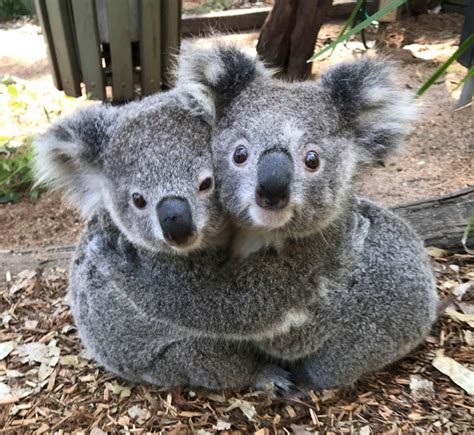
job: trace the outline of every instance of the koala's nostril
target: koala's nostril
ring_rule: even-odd
[[[183,245],[188,243],[197,237],[190,206],[187,200],[183,198],[166,198],[158,204],[157,211],[159,220],[165,239],[169,242],[178,245]]]
[[[264,208],[281,209],[288,205],[290,197],[290,189],[293,173],[293,164],[291,158],[286,154],[282,152],[274,152],[263,155],[259,162],[258,171],[258,186],[256,192],[256,201],[259,206]]]

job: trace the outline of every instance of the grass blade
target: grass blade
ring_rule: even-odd
[[[388,5],[384,8],[380,10],[363,21],[359,24],[343,35],[339,37],[333,42],[324,48],[320,51],[314,54],[307,62],[311,62],[326,52],[332,49],[342,42],[343,42],[355,34],[366,28],[374,21],[376,21],[385,15],[399,7],[404,4],[408,0],[394,0]]]
[[[433,75],[420,87],[416,93],[417,98],[424,94],[433,84],[449,67],[453,63],[470,45],[474,43],[474,33],[462,43],[451,57],[437,69]]]
[[[467,240],[471,230],[472,224],[473,226],[474,216],[474,209],[473,209],[468,219],[466,228],[465,230],[461,241],[466,252],[470,254],[474,254],[474,251],[468,248],[467,245]]]

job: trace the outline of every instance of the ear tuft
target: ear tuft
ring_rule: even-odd
[[[80,209],[84,216],[88,216],[100,206],[101,198],[99,185],[101,162],[101,153],[107,141],[108,133],[113,117],[114,109],[106,106],[96,106],[80,110],[70,117],[60,120],[47,131],[36,139],[35,174],[37,184],[45,183],[54,189],[63,190],[64,197]]]
[[[236,45],[227,44],[217,38],[208,42],[195,42],[183,44],[178,61],[178,65],[176,73],[178,86],[199,84],[207,89],[216,101],[217,110],[226,105],[242,91],[246,86],[259,77],[271,77],[271,71],[265,68],[262,62],[258,60],[256,55],[245,49]]]
[[[357,143],[363,151],[362,159],[378,163],[385,161],[388,156],[396,151],[409,131],[411,122],[416,118],[415,104],[412,95],[396,83],[394,64],[385,58],[371,58],[366,56],[358,60],[342,63],[332,68],[323,75],[321,81],[323,86],[328,92],[328,103],[333,106],[339,115],[344,127],[353,131]]]

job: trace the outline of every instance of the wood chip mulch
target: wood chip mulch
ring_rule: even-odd
[[[474,398],[466,392],[471,388],[474,365],[474,255],[453,255],[436,259],[435,266],[440,294],[444,297],[451,295],[452,302],[421,347],[397,364],[362,381],[352,389],[310,392],[304,397],[282,396],[261,391],[213,392],[184,389],[164,391],[150,385],[133,385],[105,372],[87,357],[78,338],[68,307],[66,293],[66,270],[24,271],[9,283],[0,292],[0,433],[41,434],[84,433],[96,435],[107,433],[196,433],[202,435],[209,433],[305,434],[317,432],[328,433],[359,433],[365,435],[373,433],[474,433]],[[455,373],[433,367],[435,357],[444,361],[455,361],[462,370]]]

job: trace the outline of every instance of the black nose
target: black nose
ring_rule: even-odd
[[[187,200],[182,198],[166,198],[159,203],[157,210],[159,220],[165,239],[171,243],[178,245],[182,245],[188,243],[195,237],[196,233],[192,217],[191,209]]]
[[[275,151],[263,155],[260,159],[257,172],[258,184],[256,191],[256,202],[261,207],[271,209],[281,209],[287,206],[290,196],[290,186],[293,175],[293,163],[290,156],[283,152]]]

